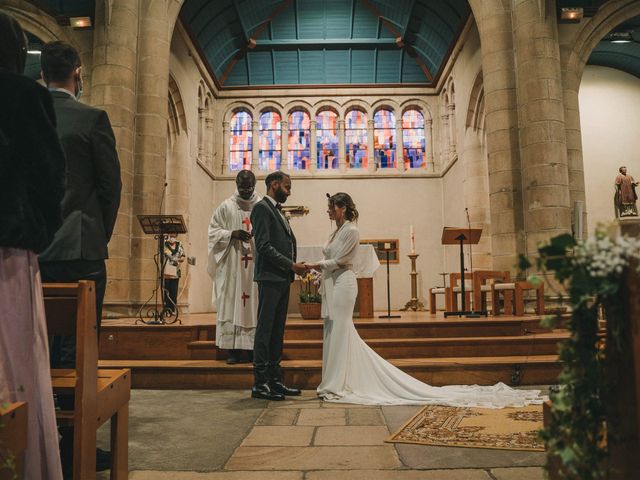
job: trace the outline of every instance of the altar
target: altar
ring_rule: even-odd
[[[353,264],[353,269],[357,279],[358,285],[358,294],[354,311],[354,315],[363,318],[372,318],[374,301],[373,294],[373,277],[374,273],[380,265],[378,258],[372,245],[359,245]],[[297,246],[297,261],[310,263],[320,261],[323,257],[322,250],[323,246]],[[298,294],[300,290],[300,281],[297,280],[293,283],[290,298],[289,307],[289,313],[298,313]]]

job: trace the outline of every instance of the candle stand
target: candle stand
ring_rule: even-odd
[[[417,278],[416,264],[416,260],[419,255],[415,253],[412,253],[407,256],[411,259],[411,270],[410,274],[411,278],[411,299],[405,305],[401,310],[402,311],[412,310],[413,311],[424,311],[425,308],[422,302],[418,299]]]

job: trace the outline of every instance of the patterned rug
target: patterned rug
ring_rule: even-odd
[[[386,441],[392,443],[408,443],[430,445],[533,451],[544,451],[544,444],[537,434],[543,427],[542,405],[532,405],[525,407],[497,409],[433,406],[426,406]]]

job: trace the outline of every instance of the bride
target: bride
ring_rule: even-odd
[[[318,395],[325,400],[333,402],[382,405],[399,404],[431,404],[493,408],[541,403],[543,399],[538,390],[515,390],[502,383],[486,387],[477,385],[433,387],[423,383],[400,370],[375,353],[360,337],[353,323],[353,311],[357,294],[357,283],[352,264],[359,242],[359,233],[357,228],[358,212],[352,198],[346,193],[336,193],[328,198],[328,217],[335,222],[337,228],[330,236],[323,250],[324,259],[316,263],[307,263],[308,268],[322,270],[322,315],[324,319],[324,331],[322,380],[317,389]]]

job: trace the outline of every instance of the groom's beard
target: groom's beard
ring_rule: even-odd
[[[285,203],[288,197],[285,192],[284,192],[281,190],[276,190],[274,193],[275,197],[274,199],[279,203]]]

